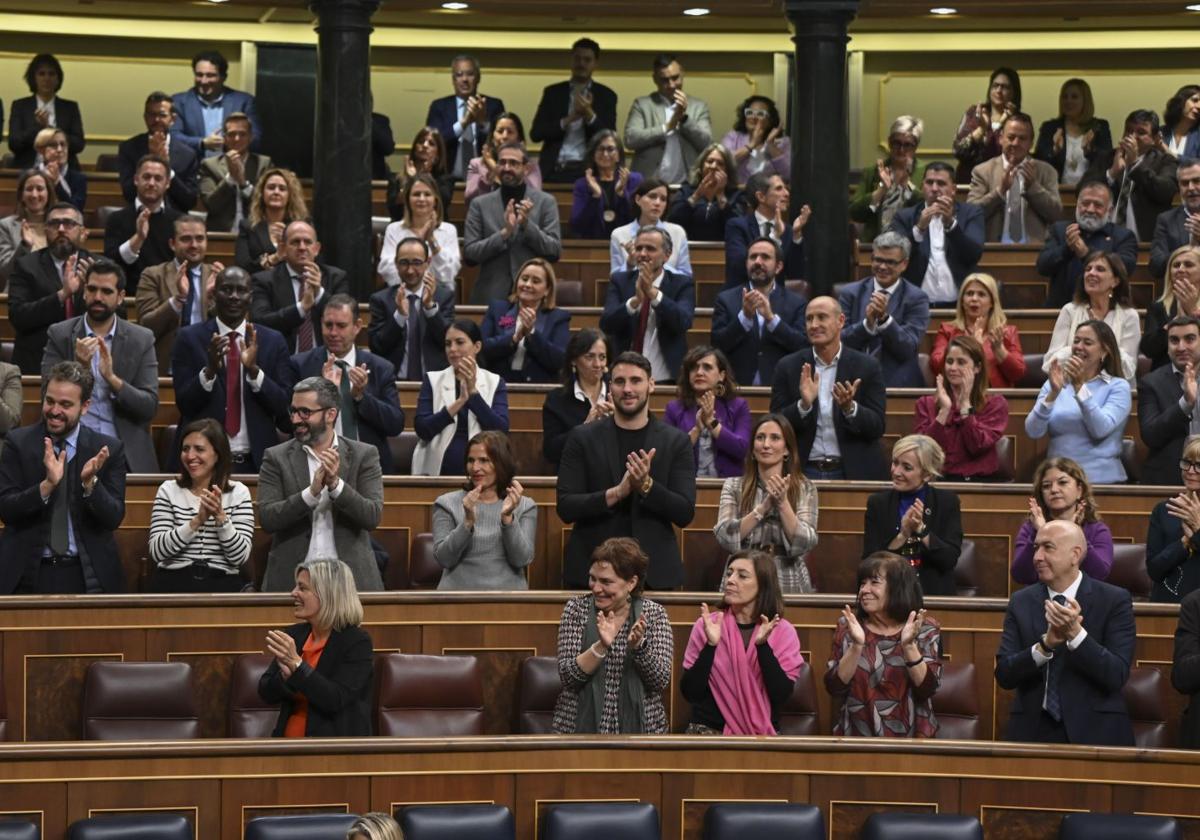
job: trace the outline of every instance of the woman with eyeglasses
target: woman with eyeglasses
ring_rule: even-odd
[[[609,129],[603,129],[594,135],[588,145],[584,163],[586,173],[575,181],[570,219],[571,234],[581,239],[608,239],[615,229],[630,223],[638,212],[632,199],[643,178],[642,174],[632,171],[624,165],[624,148],[617,133]]]
[[[869,243],[890,225],[896,211],[923,201],[923,194],[919,184],[914,179],[917,152],[923,132],[924,124],[920,118],[902,114],[894,120],[890,128],[888,138],[889,155],[863,170],[856,193],[849,207],[850,218],[862,225],[860,242]]]
[[[36,169],[44,174],[54,186],[55,202],[69,202],[82,211],[86,205],[88,182],[83,172],[68,164],[68,143],[66,135],[60,128],[45,128],[38,132],[34,144],[37,155]]]
[[[1000,155],[999,137],[1002,125],[1007,116],[1020,110],[1022,99],[1020,77],[1014,69],[1001,67],[993,71],[989,78],[986,99],[982,102],[970,106],[966,111],[958,129],[953,145],[955,157],[959,160],[956,176],[956,183],[970,183],[971,172],[974,167]]]
[[[722,144],[732,155],[737,170],[738,182],[744,184],[751,175],[764,171],[768,174],[777,174],[787,183],[790,179],[790,165],[791,153],[789,139],[782,131],[780,114],[773,100],[767,97],[754,95],[743,101],[736,110],[734,127],[722,139]]]
[[[1200,435],[1191,435],[1185,442],[1179,464],[1184,487],[1182,492],[1157,504],[1151,513],[1146,540],[1146,572],[1154,582],[1150,597],[1151,602],[1178,603],[1187,595],[1200,587]]]
[[[744,212],[745,208],[744,196],[738,185],[738,179],[733,159],[728,149],[719,143],[712,143],[697,156],[687,180],[681,184],[672,201],[667,220],[683,227],[690,241],[720,242],[724,240],[725,228],[728,221]]]

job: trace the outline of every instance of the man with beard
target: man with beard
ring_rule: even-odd
[[[121,593],[124,579],[113,533],[124,518],[126,466],[122,441],[99,434],[79,422],[88,410],[93,384],[92,374],[78,362],[62,362],[50,370],[43,385],[42,421],[10,432],[0,460],[0,519],[5,524],[0,539],[0,594],[54,594]]]
[[[1190,315],[1181,315],[1172,319],[1166,326],[1168,352],[1171,360],[1170,365],[1161,365],[1139,380],[1137,390],[1139,431],[1148,451],[1140,472],[1140,484],[1179,486],[1183,483],[1179,464],[1187,437],[1200,433],[1200,411],[1196,410],[1198,393],[1197,380],[1200,375],[1200,319]]]
[[[1050,278],[1046,307],[1059,308],[1071,301],[1083,272],[1082,260],[1092,251],[1116,252],[1130,275],[1135,270],[1137,255],[1137,238],[1132,232],[1109,220],[1112,198],[1112,193],[1103,181],[1082,181],[1077,190],[1076,222],[1057,221],[1052,225],[1037,261],[1037,272]]]
[[[557,262],[561,251],[561,236],[557,203],[551,195],[525,186],[527,152],[521,143],[507,143],[496,152],[500,188],[475,199],[470,204],[464,230],[463,254],[468,264],[480,266],[469,300],[470,304],[485,304],[509,296],[517,270],[528,260],[537,257]]]
[[[1179,206],[1159,215],[1155,224],[1149,265],[1151,274],[1156,280],[1165,276],[1170,256],[1174,250],[1187,244],[1200,245],[1200,159],[1185,157],[1179,161],[1176,176],[1181,202]]]
[[[651,374],[658,383],[673,381],[678,374],[687,345],[687,333],[693,323],[695,304],[695,289],[691,275],[676,273],[664,266],[672,250],[672,240],[666,231],[648,224],[639,229],[634,240],[635,269],[613,273],[608,286],[605,306],[598,326],[613,339],[616,352],[631,350],[644,356],[651,365]]]
[[[142,269],[160,264],[172,258],[173,254],[169,243],[173,235],[174,221],[181,214],[167,204],[165,199],[171,178],[170,166],[163,158],[147,154],[138,163],[134,179],[136,194],[133,203],[110,215],[105,225],[104,255],[124,268],[127,278],[127,292],[135,296]]]
[[[760,237],[751,243],[746,260],[747,284],[719,293],[713,312],[712,344],[725,352],[732,366],[735,380],[741,385],[769,385],[779,359],[808,345],[804,325],[806,298],[787,289],[779,279],[784,263],[781,248],[772,238]]]
[[[542,143],[540,169],[545,183],[572,183],[584,174],[584,160],[588,143],[595,134],[603,129],[616,130],[617,94],[611,89],[595,81],[593,76],[600,57],[600,47],[596,41],[585,37],[577,40],[572,47],[571,80],[548,85],[544,90],[531,128],[531,140]]]
[[[1047,228],[1062,215],[1057,172],[1051,165],[1030,156],[1034,134],[1032,119],[1024,112],[1015,112],[1006,117],[1001,128],[1000,155],[976,166],[972,171],[968,202],[979,206],[984,214],[987,241],[1005,243],[1028,243],[1045,241]]]
[[[383,508],[383,481],[376,447],[336,434],[340,400],[338,387],[320,375],[302,379],[294,386],[289,408],[294,438],[265,451],[258,487],[258,507],[261,527],[272,534],[263,591],[289,591],[294,585],[294,568],[308,559],[337,557],[350,567],[359,591],[380,591],[384,587],[370,544],[369,532],[378,526]]]
[[[227,87],[228,62],[219,51],[202,51],[193,57],[194,88],[176,94],[172,97],[177,117],[170,129],[174,138],[187,145],[201,158],[218,156],[223,145],[222,128],[224,118],[233,113],[246,114],[252,126],[252,146],[257,147],[261,139],[254,97],[247,93]]]
[[[895,215],[889,229],[910,239],[913,244],[905,278],[925,292],[932,307],[954,308],[957,304],[958,290],[967,275],[974,271],[983,252],[985,235],[983,215],[977,206],[955,200],[954,168],[944,162],[936,161],[926,166],[922,185],[924,203],[899,210]]]
[[[82,420],[83,425],[106,437],[118,438],[125,443],[128,467],[134,473],[157,473],[159,468],[149,426],[158,409],[158,367],[153,334],[149,329],[117,317],[116,312],[125,305],[124,276],[119,266],[106,259],[98,259],[88,268],[83,281],[85,314],[50,326],[42,363],[43,379],[59,362],[75,360],[90,370],[94,382],[89,408]]]
[[[234,473],[257,473],[265,449],[278,442],[276,430],[290,431],[287,415],[288,395],[284,385],[288,377],[288,352],[283,338],[277,331],[247,321],[251,294],[250,274],[238,267],[228,267],[218,274],[212,294],[217,317],[180,329],[173,349],[171,365],[181,429],[193,420],[210,417],[222,423],[229,437]],[[177,456],[173,456],[172,463],[163,466],[170,471],[177,467]]]
[[[686,527],[694,518],[696,487],[693,453],[689,436],[649,415],[648,400],[655,387],[649,360],[637,352],[619,353],[611,370],[612,416],[573,428],[565,444],[557,481],[557,512],[562,521],[573,526],[563,561],[563,588],[586,588],[592,550],[610,537],[634,537],[650,559],[646,582],[653,589],[678,588],[684,581],[683,567],[674,527]]]
[[[803,238],[803,230],[811,214],[811,208],[807,205],[802,206],[789,228],[786,221],[790,198],[788,186],[779,175],[760,172],[751,176],[746,185],[745,192],[753,212],[731,218],[725,228],[725,260],[726,270],[725,289],[740,287],[747,283],[747,256],[750,243],[760,238],[768,238],[780,246],[784,263],[781,269],[783,279],[799,279],[805,276],[805,260]]]
[[[1148,241],[1152,238],[1157,217],[1170,209],[1176,190],[1177,160],[1166,148],[1161,137],[1158,114],[1151,110],[1139,109],[1130,113],[1126,119],[1124,136],[1116,148],[1096,156],[1085,175],[1085,179],[1105,179],[1114,195],[1113,221],[1134,233],[1139,241]]]
[[[159,369],[165,374],[169,372],[171,351],[178,329],[204,321],[210,308],[215,277],[224,267],[220,262],[205,265],[208,241],[205,220],[189,215],[175,219],[173,239],[169,240],[175,259],[144,269],[136,298],[139,323],[151,330],[156,338]]]
[[[136,195],[134,180],[138,161],[149,153],[168,161],[170,168],[170,184],[167,194],[168,201],[177,210],[187,212],[195,206],[198,194],[197,180],[199,169],[197,153],[183,142],[172,142],[170,129],[176,118],[171,96],[156,90],[147,97],[143,117],[147,130],[122,142],[118,149],[118,172],[123,195],[127,201],[133,201]]]
[[[21,369],[22,375],[39,375],[43,350],[50,325],[82,313],[82,277],[92,257],[81,248],[87,237],[82,214],[73,204],[62,202],[51,207],[47,214],[45,225],[47,247],[21,257],[14,265],[8,284],[9,316],[15,335],[12,361]]]

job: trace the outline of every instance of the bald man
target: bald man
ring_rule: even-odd
[[[306,352],[322,344],[321,321],[326,303],[333,295],[350,291],[347,277],[342,269],[316,263],[321,247],[315,229],[308,222],[296,221],[288,225],[279,249],[283,261],[273,268],[254,274],[251,310],[253,321],[276,330],[284,336],[290,354]]]
[[[883,434],[886,406],[886,391],[879,362],[870,356],[847,347],[841,342],[841,332],[846,320],[839,302],[830,297],[816,297],[805,308],[805,329],[811,345],[781,359],[775,369],[771,397],[771,411],[780,413],[790,421],[795,431],[805,474],[814,479],[884,480],[888,474],[879,441]]]
[[[1009,601],[994,675],[1000,687],[1016,691],[1005,736],[1006,740],[1124,746],[1134,746],[1133,730],[1121,690],[1129,675],[1135,642],[1135,625],[1130,592],[1087,576],[1079,569],[1087,547],[1082,530],[1074,522],[1050,521],[1037,532],[1033,563],[1040,581],[1015,593]]]

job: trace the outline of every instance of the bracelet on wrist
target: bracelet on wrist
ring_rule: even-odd
[[[600,643],[597,641],[592,644],[588,649],[592,656],[598,659],[605,659],[608,655],[607,651],[602,653],[598,651],[597,646]]]
[[[924,657],[920,657],[912,662],[905,660],[904,664],[908,668],[913,668],[925,662]]]

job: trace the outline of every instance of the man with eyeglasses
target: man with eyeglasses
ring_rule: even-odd
[[[9,319],[15,332],[13,362],[20,368],[23,375],[39,375],[48,329],[52,324],[83,313],[82,278],[92,258],[82,247],[88,235],[81,212],[71,203],[61,202],[50,208],[45,221],[46,247],[20,258],[14,265],[8,284],[9,304]]]
[[[427,371],[443,370],[448,365],[444,346],[445,332],[455,319],[455,291],[438,283],[430,268],[430,251],[427,241],[416,237],[402,239],[397,248],[395,262],[401,281],[397,286],[384,288],[372,294],[369,301],[370,319],[368,329],[370,351],[391,361],[400,380],[421,381]]]
[[[294,585],[295,567],[306,560],[336,557],[350,568],[359,591],[382,591],[383,583],[370,542],[370,531],[378,526],[383,508],[383,483],[377,448],[337,433],[340,399],[337,385],[322,377],[313,375],[298,382],[292,390],[289,413],[294,439],[266,450],[258,485],[259,525],[273,536],[262,591],[289,591]]]
[[[1172,319],[1166,326],[1169,365],[1162,365],[1138,381],[1137,393],[1137,413],[1141,437],[1149,452],[1141,467],[1140,483],[1151,485],[1182,485],[1180,461],[1186,439],[1191,435],[1200,434],[1200,412],[1197,408],[1197,380],[1200,373],[1200,319],[1190,315],[1180,315]]]
[[[272,163],[268,156],[251,152],[252,125],[247,115],[235,111],[224,119],[224,153],[216,157],[205,158],[200,165],[199,188],[207,210],[207,223],[210,231],[237,232],[241,221],[248,216],[250,200],[259,175],[271,167]]]
[[[194,420],[211,417],[221,423],[229,437],[234,473],[257,473],[265,450],[279,441],[276,430],[291,431],[287,410],[288,351],[283,337],[274,330],[248,321],[251,296],[251,277],[244,269],[229,266],[218,274],[212,291],[216,317],[180,329],[172,352],[171,367],[181,429]],[[164,468],[170,471],[178,468],[178,454]],[[179,452],[178,441],[172,452]]]
[[[572,45],[572,70],[570,80],[547,86],[544,90],[531,129],[531,140],[542,143],[539,161],[544,183],[572,183],[582,176],[588,141],[602,129],[616,130],[617,93],[592,79],[600,56],[600,48],[597,42],[589,38],[581,38]]]
[[[684,69],[674,55],[662,54],[653,59],[653,77],[657,92],[635,99],[625,123],[624,146],[635,152],[630,168],[646,177],[656,176],[670,184],[677,184],[685,181],[698,154],[713,141],[709,107],[704,101],[684,93]]]
[[[930,321],[929,300],[925,293],[902,276],[908,264],[910,241],[894,231],[887,231],[874,239],[872,255],[872,276],[848,285],[839,295],[839,302],[846,318],[841,337],[846,346],[872,356],[880,363],[886,387],[926,387],[918,361],[918,347]]]
[[[195,206],[198,194],[197,178],[199,162],[196,152],[183,142],[172,142],[170,129],[176,119],[171,96],[161,91],[154,91],[146,99],[143,116],[147,131],[129,138],[121,143],[118,149],[118,172],[123,195],[127,201],[133,201],[137,193],[134,180],[138,162],[147,155],[152,154],[167,160],[171,171],[167,198],[174,208],[181,211],[189,211]]]

